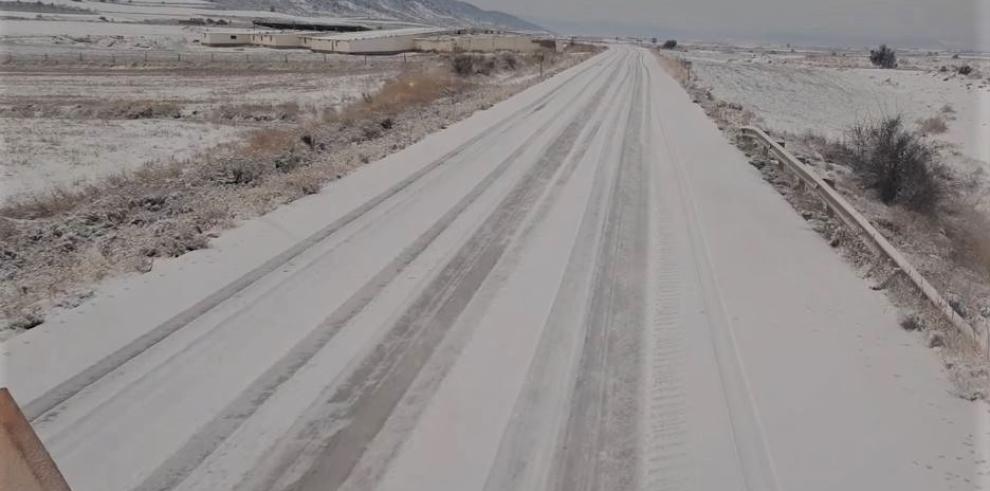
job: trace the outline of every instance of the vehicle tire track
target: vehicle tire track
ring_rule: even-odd
[[[340,408],[328,421],[312,422],[326,429],[343,421],[343,426],[324,443],[317,463],[290,487],[296,489],[335,489],[345,480],[368,444],[381,427],[420,369],[507,248],[508,242],[536,199],[548,185],[576,141],[578,135],[589,121],[585,118],[576,118],[547,148],[543,157],[502,201],[496,210],[397,321],[384,340],[361,364],[345,383],[326,400],[320,399],[317,404]],[[610,84],[606,83],[590,98],[589,107],[599,104],[605,89]],[[263,488],[270,488],[278,477],[277,473],[268,479],[258,479]],[[289,464],[297,458],[281,456]]]
[[[159,466],[137,489],[144,491],[159,491],[174,488],[246,420],[270,397],[333,338],[335,334],[366,306],[413,261],[467,208],[514,164],[526,149],[552,127],[553,119],[532,134],[511,154],[491,170],[475,187],[411,244],[348,299],[326,319],[303,338],[284,356],[247,388],[240,396],[225,407],[211,422],[201,429],[181,448]],[[584,93],[600,76],[608,75],[604,72],[590,81],[581,89]]]
[[[682,268],[683,258],[686,253],[681,228],[684,224],[674,216],[681,211],[674,201],[676,197],[659,191],[657,181],[673,178],[669,169],[651,166],[653,176],[649,179],[653,196],[650,226],[652,242],[650,277],[648,290],[653,296],[651,318],[643,345],[645,362],[641,456],[641,487],[649,490],[668,491],[691,489],[689,450],[684,442],[688,431],[683,369],[687,358],[684,321],[681,310],[682,291],[685,287]],[[648,128],[654,128],[654,113],[647,111]],[[652,91],[648,91],[646,108],[653,107]]]
[[[687,226],[687,239],[690,246],[693,270],[698,279],[711,337],[711,341],[723,394],[728,407],[728,411],[736,453],[745,483],[745,490],[775,491],[779,488],[772,458],[768,450],[765,434],[738,351],[719,286],[717,277],[711,263],[709,247],[700,223],[699,212],[676,145],[669,141],[663,118],[657,113],[658,107],[650,100],[649,106],[660,134],[661,144],[665,146],[670,159],[674,183]]]
[[[619,110],[602,125],[607,129],[604,138],[606,148],[601,151],[595,175],[595,184],[584,212],[576,244],[572,251],[546,326],[545,326],[524,386],[515,404],[512,418],[501,441],[485,487],[489,491],[533,489],[545,489],[549,475],[547,471],[558,445],[566,417],[570,400],[569,381],[573,382],[583,331],[582,312],[591,294],[592,271],[588,267],[598,255],[601,241],[599,232],[603,229],[608,197],[614,175],[614,167],[603,163],[609,145],[614,142],[619,128],[618,121],[627,117],[624,111]],[[627,86],[631,74],[627,73],[619,84],[617,94],[621,94]],[[612,104],[618,104],[618,97]]]
[[[586,334],[570,415],[558,461],[554,488],[560,490],[615,490],[634,489],[637,483],[639,386],[641,382],[640,347],[644,327],[647,237],[647,209],[648,191],[641,139],[643,127],[643,73],[640,69],[633,90],[632,104],[604,231],[604,245],[596,262],[595,286],[586,320]]]
[[[518,263],[533,234],[542,226],[573,175],[584,162],[595,157],[587,155],[603,128],[595,113],[584,113],[579,116],[596,122],[582,134],[566,159],[563,168],[558,171],[553,183],[540,199],[536,209],[525,219],[525,226],[517,232],[509,248],[475,294],[469,305],[426,364],[395,409],[376,439],[341,488],[352,491],[378,489],[388,468],[404,446],[427,406],[419,401],[432,399],[446,379],[445,375],[464,355],[460,352],[472,337],[475,325],[481,322],[480,316],[487,312],[493,297],[504,288],[505,282],[518,267]],[[621,98],[621,89],[608,89],[612,92],[600,106],[599,112],[610,113],[616,100]],[[621,80],[617,87],[624,86],[628,75],[627,70],[621,70]],[[519,489],[518,486],[506,486],[498,489]],[[605,125],[612,133],[616,132],[614,126]]]
[[[428,165],[306,238],[141,336],[46,392],[24,406],[24,414],[31,422],[48,420],[58,416],[57,407],[87,387],[95,383],[129,361],[205,314],[317,245],[379,205],[393,197],[486,139],[495,141],[521,119],[530,114],[534,107],[543,106],[571,81],[608,61],[599,59],[572,74],[562,83],[535,101],[517,110],[488,130],[480,133],[434,162]]]

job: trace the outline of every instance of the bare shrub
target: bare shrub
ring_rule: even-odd
[[[969,65],[962,65],[958,67],[957,68],[957,72],[961,75],[969,75],[973,72],[973,68]]]
[[[925,135],[932,135],[944,133],[949,129],[944,119],[939,116],[933,116],[931,117],[925,118],[918,120],[917,124],[920,132]]]
[[[457,75],[463,77],[467,77],[475,75],[490,75],[496,71],[497,66],[495,57],[475,54],[458,54],[453,57],[451,61],[452,71]]]
[[[141,100],[132,100],[128,101],[118,101],[96,108],[92,108],[90,116],[100,119],[146,119],[177,118],[181,116],[181,109],[179,105],[173,102],[167,101]]]
[[[258,122],[277,121],[298,121],[303,111],[297,102],[286,102],[277,104],[260,104],[256,103],[234,104],[224,104],[213,110],[207,119],[213,122],[219,123],[231,121],[254,121]]]
[[[888,205],[898,203],[920,212],[930,213],[934,211],[940,194],[939,184],[935,176],[936,166],[936,150],[917,133],[908,130],[904,127],[901,117],[889,117],[873,123],[855,126],[848,134],[852,169],[863,179],[866,186],[877,190],[881,201]]]
[[[271,157],[285,153],[294,149],[299,138],[295,132],[288,130],[280,130],[266,129],[252,132],[247,137],[240,154],[251,157]]]
[[[900,321],[900,325],[904,330],[909,331],[918,331],[923,330],[924,325],[922,320],[917,315],[913,314],[909,314],[901,317]]]
[[[870,60],[873,65],[881,68],[890,69],[898,67],[897,66],[896,52],[883,43],[879,48],[870,51]]]
[[[474,74],[474,64],[475,56],[466,54],[457,54],[451,60],[451,67],[454,73],[459,76],[466,77]]]
[[[270,172],[269,167],[274,168],[257,159],[243,158],[236,158],[222,161],[218,166],[214,181],[222,184],[237,185],[251,185],[259,183],[263,176]]]
[[[184,221],[173,222],[169,221],[164,221],[154,226],[153,233],[154,238],[151,243],[143,248],[142,253],[147,257],[177,257],[191,251],[207,248],[208,238],[199,229]]]
[[[665,41],[662,46],[663,49],[675,49],[678,45],[677,41],[672,39]]]
[[[284,181],[285,186],[289,189],[293,197],[300,197],[306,195],[310,195],[318,193],[321,189],[325,176],[316,173],[306,172],[301,172],[288,175]]]
[[[513,71],[517,69],[520,63],[518,57],[513,53],[507,53],[500,54],[499,61],[503,69]]]

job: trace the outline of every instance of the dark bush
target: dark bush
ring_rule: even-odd
[[[489,75],[496,71],[496,60],[494,57],[470,54],[458,54],[452,58],[452,70],[459,76],[466,77],[478,74],[483,75]]]
[[[968,75],[972,73],[973,69],[970,65],[964,65],[957,67],[957,72],[961,75]]]
[[[670,39],[672,40],[667,40],[663,43],[662,48],[665,49],[672,49],[676,48],[678,44],[676,40]]]
[[[848,141],[850,160],[853,169],[864,181],[867,187],[876,189],[882,202],[888,205],[898,203],[919,212],[930,213],[934,211],[940,194],[939,184],[936,178],[936,150],[922,136],[905,128],[900,116],[883,119],[878,122],[856,126],[850,132]]]
[[[888,69],[897,67],[897,63],[895,51],[889,48],[883,43],[878,49],[870,51],[870,60],[872,64],[879,67]]]
[[[464,77],[472,75],[474,73],[475,55],[460,54],[453,57],[451,61],[454,73]]]
[[[513,71],[517,69],[519,64],[519,60],[514,53],[507,53],[500,55],[499,59],[501,66],[510,71]]]

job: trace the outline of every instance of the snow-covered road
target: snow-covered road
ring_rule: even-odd
[[[872,291],[753,170],[646,50],[619,46],[327,187],[324,192],[241,226],[215,241],[214,247],[156,266],[155,273],[109,283],[96,299],[8,342],[3,349],[4,384],[9,385],[74,490],[543,490],[854,490],[988,489],[988,406],[952,398],[936,358],[897,326],[896,313],[881,293]]]

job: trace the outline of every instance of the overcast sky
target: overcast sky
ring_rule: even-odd
[[[715,40],[827,43],[839,46],[858,46],[885,41],[919,47],[935,47],[990,50],[990,0],[468,0],[482,8],[505,11],[538,22],[558,32],[568,30],[588,34],[622,34],[690,37]]]

